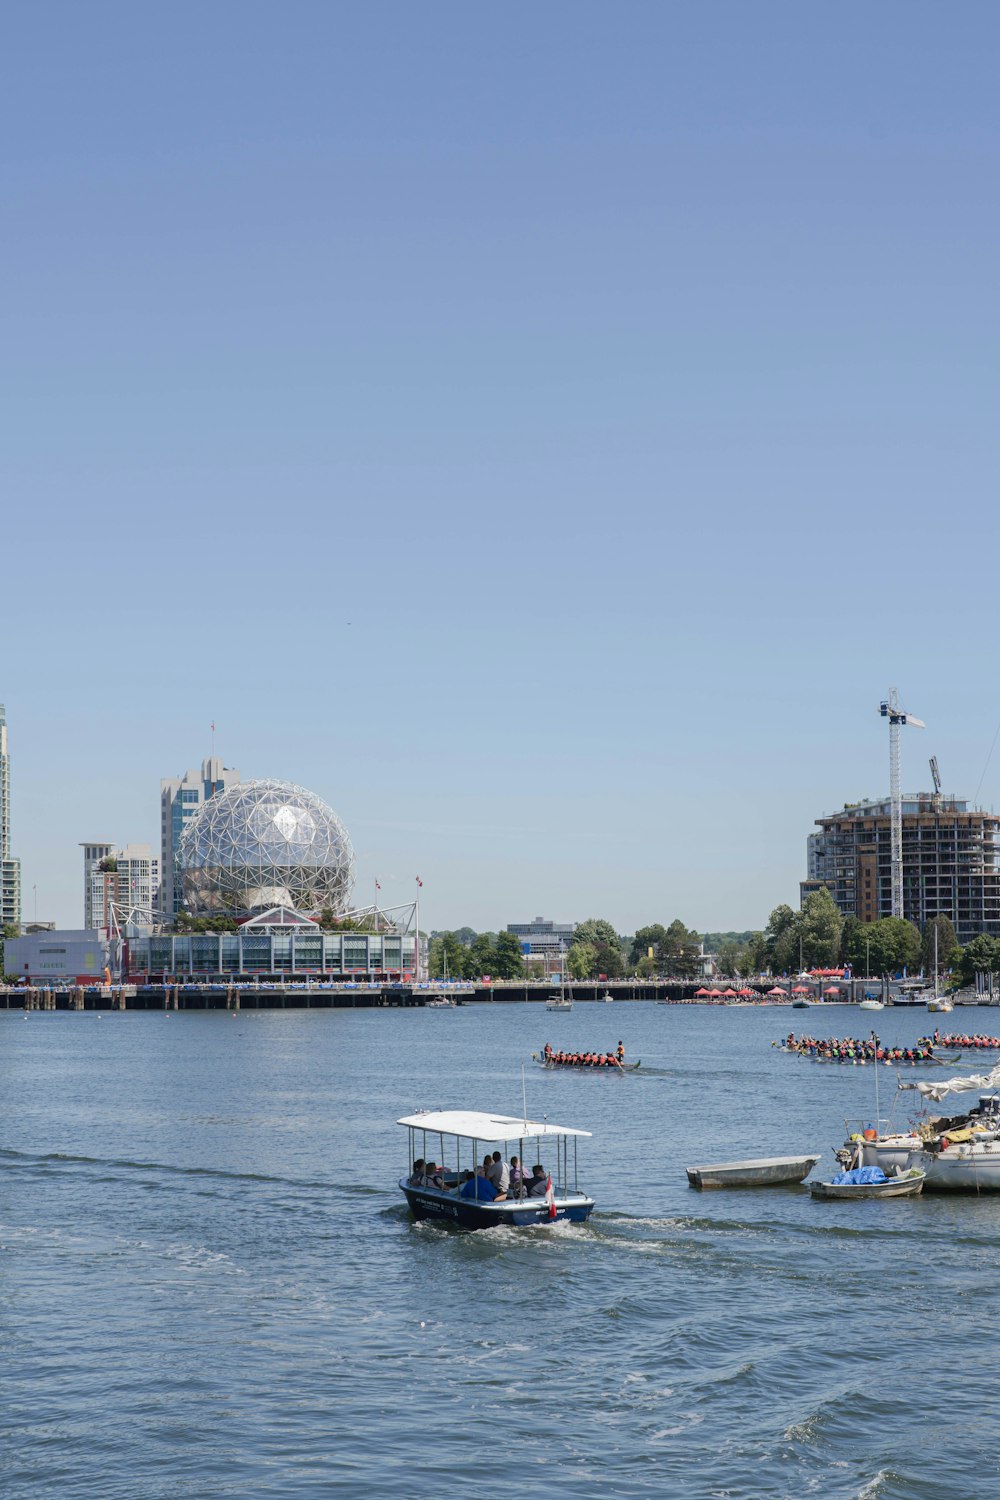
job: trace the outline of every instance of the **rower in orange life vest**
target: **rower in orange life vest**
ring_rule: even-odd
[[[620,1066],[623,1062],[624,1058],[624,1048],[623,1043],[620,1039],[617,1045],[617,1059]]]

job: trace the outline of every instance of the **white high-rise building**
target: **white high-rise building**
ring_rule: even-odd
[[[182,833],[187,825],[211,797],[236,785],[242,780],[239,770],[224,767],[220,759],[213,757],[203,760],[200,773],[194,769],[187,770],[183,778],[161,779],[161,815],[160,908],[164,921],[172,923],[183,906],[182,882],[176,867],[176,855]]]
[[[6,722],[4,705],[0,703],[0,929],[9,925],[19,927],[21,920],[21,878],[20,861],[12,856],[10,841],[10,772]]]
[[[120,849],[108,843],[89,842],[84,844],[85,929],[105,929],[111,927],[111,904],[118,908],[122,922],[130,910],[138,908],[144,913],[159,908],[160,880],[160,861],[153,855],[149,843],[130,844]]]
[[[84,851],[84,929],[91,929],[107,925],[104,921],[96,919],[92,891],[92,883],[101,863],[113,854],[115,846],[110,842],[88,841],[79,845]]]

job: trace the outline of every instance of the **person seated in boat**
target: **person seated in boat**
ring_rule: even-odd
[[[508,1194],[512,1197],[524,1197],[527,1191],[528,1179],[517,1155],[512,1155],[510,1161]]]
[[[504,1199],[507,1195],[510,1181],[510,1168],[504,1160],[500,1151],[494,1151],[489,1166],[486,1170],[486,1175],[497,1190],[498,1196]]]
[[[528,1188],[528,1194],[531,1198],[544,1196],[547,1190],[548,1175],[541,1164],[535,1164],[532,1170],[532,1178]]]
[[[623,1062],[625,1053],[623,1042],[619,1039],[617,1046],[617,1056],[619,1063]]]
[[[443,1167],[438,1165],[432,1161],[428,1161],[425,1168],[424,1177],[424,1186],[443,1190],[445,1186],[443,1172]]]
[[[467,1169],[462,1174],[463,1180],[459,1191],[462,1198],[486,1202],[494,1201],[498,1195],[492,1183],[485,1177],[479,1174],[474,1174]]]
[[[412,1172],[409,1179],[410,1185],[418,1187],[424,1186],[425,1168],[425,1162],[421,1157],[413,1161]]]
[[[547,1042],[544,1047],[544,1056],[547,1061],[551,1061],[553,1054],[553,1050],[550,1044]]]

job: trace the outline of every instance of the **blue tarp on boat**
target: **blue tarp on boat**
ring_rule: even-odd
[[[830,1180],[833,1185],[869,1185],[882,1183],[887,1180],[883,1169],[876,1165],[856,1168],[836,1174]]]

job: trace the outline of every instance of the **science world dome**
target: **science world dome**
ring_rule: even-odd
[[[252,780],[235,786],[209,799],[184,831],[179,844],[177,860],[182,877],[185,906],[195,915],[225,914],[234,916],[275,907],[290,907],[304,914],[317,914],[327,907],[338,913],[347,909],[353,885],[354,854],[346,829],[331,808],[316,795],[296,785],[274,780]]]

